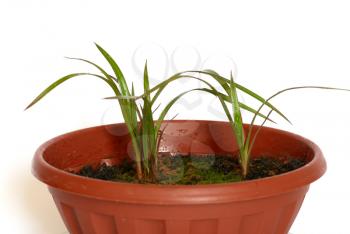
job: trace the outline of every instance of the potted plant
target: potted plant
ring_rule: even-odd
[[[280,130],[254,125],[255,119],[259,116],[263,118],[263,124],[267,121],[271,121],[270,114],[274,111],[288,120],[279,110],[270,103],[270,99],[288,90],[304,88],[328,88],[312,86],[285,89],[266,99],[230,79],[223,77],[212,70],[180,72],[174,75],[152,88],[149,86],[147,64],[145,66],[143,83],[144,93],[140,96],[135,95],[133,84],[130,90],[123,74],[114,59],[100,46],[96,45],[98,49],[111,66],[115,75],[111,75],[98,65],[87,60],[77,59],[90,64],[97,68],[101,74],[87,73],[76,73],[65,76],[55,82],[42,92],[27,108],[31,107],[57,86],[74,77],[89,75],[99,78],[111,87],[115,94],[111,99],[116,99],[119,103],[125,123],[100,126],[80,130],[59,136],[45,143],[37,150],[33,162],[33,173],[38,179],[47,184],[60,213],[70,233],[102,234],[153,234],[174,233],[209,234],[215,233],[248,234],[282,234],[287,233],[302,203],[310,184],[324,174],[326,167],[326,163],[318,146],[303,137]],[[212,94],[218,98],[229,121],[163,120],[174,103],[185,94],[193,91],[200,91]],[[155,102],[167,85],[176,79],[198,79],[208,87],[188,90],[181,93],[169,102],[160,113],[158,118],[154,118]],[[236,88],[262,102],[260,108],[256,110],[238,101]],[[241,116],[241,108],[255,113],[251,125],[244,125]],[[265,104],[271,109],[267,116],[259,112]],[[216,90],[210,81],[218,82],[224,91]],[[201,78],[195,74],[207,75],[211,80]],[[138,100],[142,100],[142,105],[138,105]]]

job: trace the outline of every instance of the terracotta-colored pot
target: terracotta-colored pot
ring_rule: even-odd
[[[70,233],[75,234],[233,234],[284,234],[288,232],[296,216],[311,182],[323,175],[326,169],[326,163],[319,148],[309,140],[291,133],[266,127],[261,130],[252,155],[274,155],[294,157],[306,157],[310,161],[301,168],[284,174],[263,179],[234,183],[207,185],[147,185],[110,182],[82,177],[66,172],[67,170],[91,163],[97,163],[104,159],[113,158],[119,160],[131,154],[130,140],[124,123],[90,128],[69,133],[55,138],[42,145],[36,153],[33,163],[33,173],[40,180],[47,184],[62,217]],[[237,150],[231,128],[227,122],[203,121],[180,121],[167,121],[167,128],[163,135],[161,151],[198,154],[226,154]]]

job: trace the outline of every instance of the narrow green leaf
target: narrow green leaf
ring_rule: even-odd
[[[130,100],[126,99],[126,100],[119,99],[120,101],[120,106],[122,110],[123,116],[127,126],[128,126],[129,132],[131,132],[132,137],[134,138],[133,141],[137,142],[137,113],[136,109],[137,107],[134,100]],[[107,61],[113,70],[119,85],[120,89],[120,94],[116,95],[117,96],[130,96],[130,94],[126,81],[122,72],[117,64],[113,58],[109,55],[107,51],[102,48],[101,46],[96,43],[95,44],[96,46],[101,53]],[[136,160],[140,160],[142,159],[138,159]]]
[[[157,121],[155,129],[155,132],[159,132],[161,124],[170,108],[174,105],[177,100],[186,94],[196,90],[205,91],[199,88],[195,88],[197,89],[192,89],[184,92],[180,94],[171,100],[165,107],[161,113]],[[205,83],[206,84],[215,92],[217,91],[210,83],[200,78],[191,76],[186,76],[186,77],[199,80]],[[168,79],[171,81],[177,79],[182,76],[181,73],[178,73],[178,74]],[[160,89],[164,88],[169,82],[163,82],[163,84],[158,88]],[[220,101],[224,102],[220,96],[218,94]],[[152,103],[154,102],[154,98],[153,97]]]
[[[202,91],[207,92],[212,94],[218,91],[209,83],[207,83],[208,85],[212,90],[211,92],[207,89],[201,88],[197,88],[186,91],[181,93],[171,100],[165,107],[159,116],[157,121],[156,122],[155,132],[159,132],[161,124],[164,119],[166,115],[170,109],[176,102],[179,99],[186,94],[195,91]],[[224,101],[221,97],[220,95],[216,95],[219,99],[225,110],[226,105]],[[230,116],[228,113],[228,118],[230,118]],[[201,78],[196,78],[199,79]]]
[[[25,109],[26,110],[31,107],[39,101],[54,89],[61,84],[70,79],[76,77],[80,76],[89,75],[97,77],[103,80],[109,84],[110,85],[111,85],[106,78],[102,77],[102,76],[90,73],[74,73],[65,76],[59,79],[50,85],[35,98]]]
[[[105,50],[100,46],[96,43],[95,44],[98,49],[108,62],[109,63],[117,78],[120,86],[121,92],[124,96],[129,96],[130,94],[126,81],[122,72],[117,64],[113,58],[108,54],[106,50]]]
[[[223,84],[224,82],[229,83],[230,83],[230,80],[225,78],[221,76],[217,73],[210,70],[205,70],[207,71],[191,71],[193,72],[197,72],[197,73],[209,75],[218,81],[227,92],[227,89],[225,85]],[[262,97],[256,93],[241,85],[235,82],[235,84],[236,88],[240,90],[254,98],[262,103],[264,103],[266,100]],[[266,105],[277,113],[283,118],[290,123],[289,119],[280,111],[270,103],[266,101]]]
[[[91,65],[98,69],[107,79],[110,79],[117,83],[118,83],[118,80],[114,77],[110,75],[101,67],[95,63],[85,59],[80,58],[68,57],[64,57],[71,60],[75,60],[82,61]]]
[[[147,66],[147,61],[145,62],[144,73],[144,92],[148,94],[146,94],[146,98],[149,102],[150,100],[150,93],[148,93],[149,91],[149,78]]]
[[[260,131],[266,122],[267,118],[272,114],[273,110],[270,110],[267,116],[261,124],[260,126],[255,133],[251,141],[250,142],[250,138],[248,142],[248,139],[245,146],[246,151],[247,150],[249,157],[251,154],[251,152],[254,145],[257,137]],[[251,124],[250,126],[252,126]]]
[[[147,66],[147,60],[144,69],[144,93],[148,93],[143,99],[143,107],[142,112],[143,110],[142,117],[143,115],[142,124],[142,140],[143,154],[145,163],[145,167],[148,172],[152,169],[150,166],[157,166],[157,150],[156,146],[157,142],[157,133],[155,130],[154,122],[153,118],[152,105],[150,98],[149,87],[149,78]],[[155,165],[150,165],[149,162],[154,162]]]
[[[283,93],[288,91],[302,89],[318,89],[329,90],[346,91],[350,92],[350,89],[338,88],[322,86],[295,86],[297,87],[292,87],[281,90],[277,92],[264,101],[258,109],[257,112],[259,113],[264,106],[267,105],[268,102],[275,97],[278,96]],[[253,127],[257,116],[255,114],[250,124],[249,129],[246,140],[249,145],[249,151],[251,151],[251,149],[253,146],[252,141],[250,144],[250,140],[252,132]],[[255,134],[254,139],[255,139],[260,130],[260,128],[264,125],[266,121],[264,121],[262,125],[261,125],[259,129]],[[271,115],[272,111],[270,111],[270,112],[267,116],[267,117]]]
[[[125,100],[137,100],[141,97],[139,96],[134,96],[132,95],[130,96],[119,95],[117,96],[104,97],[103,99],[108,100],[120,99]]]
[[[245,140],[243,126],[242,117],[238,100],[238,96],[237,94],[235,82],[234,82],[232,74],[231,73],[230,91],[230,95],[232,107],[232,111],[234,118],[233,126],[234,132],[235,133],[237,142],[240,149],[241,151],[243,148]]]
[[[231,101],[230,97],[220,92],[211,90],[212,89],[202,88],[207,92],[212,94],[216,96],[218,96],[218,95],[225,101],[231,103]],[[254,109],[248,106],[243,103],[239,102],[239,107],[247,111],[253,113],[251,114],[256,114],[260,117],[264,119],[266,118],[266,116],[260,113],[256,113],[258,112]],[[269,118],[267,120],[273,123],[277,123],[276,122]]]
[[[177,100],[186,94],[194,90],[187,90],[189,91],[182,92],[182,93],[178,95],[169,102],[162,111],[157,120],[155,126],[155,132],[159,132],[161,124],[169,110],[176,102]]]

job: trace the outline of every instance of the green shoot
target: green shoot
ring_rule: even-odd
[[[267,97],[266,101],[261,104],[257,111],[258,112],[262,111],[261,110],[266,104],[268,102],[272,99],[281,94],[288,91],[304,89],[314,89],[329,90],[342,91],[346,91],[350,92],[350,89],[339,88],[322,86],[295,86],[297,87],[292,87],[281,90],[277,92],[268,98]],[[248,154],[250,154],[252,150],[255,141],[261,129],[261,127],[265,124],[266,120],[267,119],[265,119],[255,133],[252,139],[251,138],[253,127],[256,120],[257,115],[255,114],[253,117],[249,127],[246,142],[248,150]],[[273,110],[270,110],[266,117],[268,117],[272,114]]]
[[[262,109],[266,105],[268,105],[269,101],[275,97],[285,92],[293,90],[302,89],[324,89],[329,90],[350,91],[349,89],[335,88],[331,87],[315,86],[302,86],[287,88],[279,91],[270,97],[263,101],[259,108],[256,111],[249,126],[249,129],[246,137],[245,138],[240,106],[238,101],[237,90],[237,84],[233,80],[232,73],[231,75],[231,79],[226,81],[229,86],[228,94],[231,100],[230,101],[232,108],[232,116],[228,109],[225,103],[221,103],[231,125],[236,138],[237,144],[239,148],[240,153],[239,158],[242,170],[242,175],[244,179],[249,171],[249,165],[253,146],[260,131],[270,116],[277,109],[271,108],[269,112],[263,120],[262,124],[258,127],[253,136],[252,137],[253,128],[254,124]],[[271,104],[268,106],[271,107]]]
[[[248,169],[247,163],[249,160],[249,156],[246,149],[245,144],[245,138],[242,119],[242,116],[238,100],[237,90],[236,89],[236,85],[234,82],[233,77],[231,72],[230,83],[230,95],[232,107],[232,113],[234,117],[234,121],[231,124],[236,137],[236,139],[240,152],[239,158],[242,169],[242,173],[244,177],[247,175]]]

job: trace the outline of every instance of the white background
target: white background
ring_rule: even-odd
[[[267,97],[280,89],[291,86],[313,84],[350,88],[350,6],[348,1],[312,1],[308,0],[222,1],[92,1],[0,0],[0,63],[1,125],[0,216],[2,233],[21,234],[64,234],[66,230],[44,185],[34,179],[30,171],[32,154],[41,143],[61,133],[85,127],[122,121],[116,102],[101,99],[112,94],[105,85],[93,78],[79,78],[63,85],[31,110],[24,112],[24,107],[44,88],[56,79],[70,72],[87,71],[88,67],[77,62],[65,60],[64,56],[84,57],[106,65],[93,44],[97,42],[104,46],[119,62],[126,77],[140,87],[140,70],[147,57],[153,81],[159,81],[176,70],[199,68],[211,68],[227,74],[231,69],[237,73],[237,81]],[[348,146],[350,137],[350,93],[308,90],[292,92],[278,98],[274,102],[293,122],[293,127],[274,116],[279,123],[278,127],[295,132],[311,139],[321,146],[328,162],[328,171],[322,179],[314,183],[291,230],[292,234],[350,234],[349,223],[350,195],[349,178],[350,154]],[[174,109],[174,113],[180,113],[178,118],[203,119],[221,119],[217,101],[210,97],[194,94],[183,99]],[[171,97],[180,90],[198,86],[191,82],[179,82],[166,92],[164,99]]]

